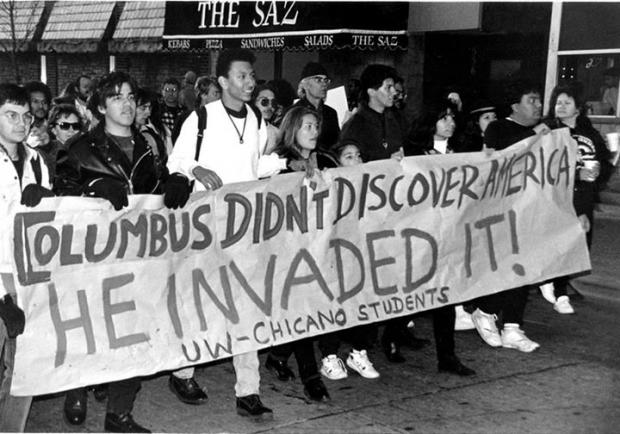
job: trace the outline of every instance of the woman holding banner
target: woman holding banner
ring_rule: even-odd
[[[452,153],[458,146],[454,143],[453,136],[456,128],[455,117],[456,112],[453,104],[446,99],[438,105],[429,107],[413,125],[409,139],[407,151],[407,155],[432,155]],[[462,364],[455,354],[455,348],[454,335],[456,319],[455,306],[450,305],[432,310],[433,320],[433,328],[438,361],[438,370],[464,376],[475,375],[475,371]]]
[[[288,111],[281,124],[281,141],[275,152],[281,157],[286,158],[288,170],[280,173],[303,171],[310,175],[317,169],[337,167],[337,163],[331,156],[315,150],[321,126],[318,113],[310,108],[299,106]],[[319,373],[314,353],[313,338],[307,338],[278,346],[272,349],[267,358],[265,366],[281,380],[286,381],[295,377],[287,363],[288,357],[294,352],[298,366],[300,378],[304,386],[304,393],[310,400],[319,402],[331,399]]]
[[[577,171],[575,179],[573,203],[577,215],[586,231],[587,245],[591,247],[593,224],[593,213],[597,190],[600,180],[607,180],[613,168],[609,162],[610,154],[600,133],[595,129],[587,116],[579,87],[575,85],[557,86],[552,92],[549,104],[549,111],[545,123],[552,129],[568,127],[578,146],[578,153]],[[554,280],[552,286],[541,287],[546,298],[554,301],[554,310],[561,314],[573,314],[574,310],[567,294],[569,279],[568,275]],[[549,294],[544,293],[549,290]]]

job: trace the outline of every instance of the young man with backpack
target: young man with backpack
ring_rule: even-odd
[[[255,58],[252,52],[242,49],[223,51],[218,58],[216,73],[222,92],[221,100],[214,101],[190,115],[185,121],[168,161],[168,168],[171,175],[165,188],[164,197],[165,205],[170,208],[183,207],[187,201],[191,190],[190,181],[194,181],[193,190],[215,190],[224,184],[256,180],[276,173],[286,167],[286,161],[281,159],[275,154],[263,155],[267,142],[267,128],[259,113],[249,105],[256,82],[253,67]],[[264,406],[259,397],[260,375],[258,353],[255,351],[232,356],[237,379],[235,386],[237,414],[260,420],[269,420],[273,418],[272,410]]]

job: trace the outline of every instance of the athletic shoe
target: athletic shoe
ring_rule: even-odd
[[[554,294],[554,290],[555,290],[553,282],[549,282],[539,286],[542,295],[548,302],[553,304],[557,301],[555,296]]]
[[[322,365],[320,369],[320,374],[328,379],[333,380],[338,380],[343,379],[348,377],[348,374],[343,362],[340,358],[332,354],[322,359]]]
[[[517,324],[505,324],[501,335],[502,345],[505,348],[509,348],[516,349],[523,352],[532,352],[541,346],[539,344],[529,339]]]
[[[560,296],[554,304],[553,308],[559,313],[562,314],[574,314],[575,312],[571,304],[568,296]]]
[[[352,349],[346,361],[347,366],[361,375],[362,377],[370,379],[377,379],[380,375],[373,366],[373,365],[368,358],[366,350],[357,351]]]
[[[471,315],[472,321],[481,338],[489,345],[493,347],[498,347],[502,346],[502,340],[496,325],[497,316],[494,314],[487,314],[477,308]]]
[[[459,331],[468,330],[472,330],[476,328],[472,320],[471,314],[465,311],[462,305],[456,305],[455,308],[456,317],[455,320],[455,325],[454,330]]]

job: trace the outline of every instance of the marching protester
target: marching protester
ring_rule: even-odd
[[[477,307],[472,316],[472,320],[482,339],[490,346],[516,349],[523,352],[531,352],[537,349],[540,345],[528,338],[521,328],[529,290],[532,285],[528,285],[479,298],[472,303]],[[528,137],[538,134],[545,134],[550,131],[549,127],[541,122],[542,107],[539,89],[530,83],[522,81],[517,81],[509,88],[508,99],[512,112],[507,118],[494,121],[489,124],[484,135],[484,143],[487,148],[502,150]],[[496,322],[499,313],[503,314],[503,329],[500,335]]]
[[[135,121],[134,121],[136,129],[140,132],[150,147],[156,162],[156,166],[160,172],[164,171],[168,156],[168,151],[165,145],[165,135],[164,130],[157,115],[158,101],[156,94],[144,89],[139,89],[135,92],[136,110]],[[155,109],[155,116],[153,114]]]
[[[428,106],[423,114],[413,127],[408,148],[409,155],[441,155],[454,152],[455,145],[451,142],[456,128],[454,104],[446,99],[435,106]],[[433,320],[433,327],[439,371],[453,373],[462,376],[474,375],[476,372],[463,364],[455,354],[454,332],[456,328],[456,317],[457,311],[453,305],[434,308],[431,312]],[[464,312],[462,305],[459,310],[463,310],[462,316]]]
[[[47,120],[51,102],[51,92],[48,86],[41,82],[28,82],[24,86],[29,95],[29,103],[31,112],[36,119],[43,120]]]
[[[120,210],[128,205],[128,194],[155,193],[159,191],[161,182],[165,180],[165,173],[158,176],[152,151],[140,133],[133,128],[136,109],[135,93],[138,85],[126,74],[121,72],[113,72],[102,78],[90,102],[94,112],[101,120],[96,128],[76,138],[69,150],[69,156],[65,165],[59,166],[58,173],[65,177],[65,185],[71,186],[70,193],[106,199],[111,203],[115,210]],[[132,414],[133,404],[141,382],[140,378],[131,378],[113,382],[108,385],[108,399],[104,426],[105,430],[113,432],[151,432],[133,420]],[[65,404],[65,412],[72,423],[82,423],[86,415],[87,399],[85,388],[68,392]]]
[[[249,104],[256,84],[253,66],[255,59],[254,54],[246,49],[222,51],[217,61],[216,72],[222,92],[222,99],[205,105],[200,111],[193,112],[184,123],[168,163],[170,182],[165,186],[164,202],[168,207],[175,208],[184,206],[189,197],[190,187],[189,180],[194,181],[194,190],[214,190],[225,184],[254,180],[274,174],[286,167],[286,162],[274,154],[264,155],[267,139],[266,126],[258,111]],[[260,378],[258,353],[253,351],[233,356],[233,364],[237,379],[235,387],[237,413],[258,420],[270,420],[274,412],[263,404],[259,396]],[[198,132],[202,134],[202,138],[197,137]]]
[[[286,159],[288,168],[280,173],[303,171],[311,176],[315,169],[320,169],[337,167],[336,161],[328,154],[316,149],[321,126],[319,114],[314,110],[306,107],[294,107],[286,113],[280,127],[282,131],[282,139],[276,151],[279,156]],[[329,400],[330,396],[319,374],[314,352],[314,338],[306,338],[272,348],[265,363],[266,368],[274,372],[279,379],[285,381],[295,377],[287,364],[290,354],[294,352],[298,367],[299,375],[304,387],[304,393],[310,400],[317,401]]]
[[[393,158],[399,161],[404,157],[404,140],[400,122],[389,108],[393,106],[394,97],[396,93],[394,83],[399,77],[393,68],[384,65],[372,64],[365,68],[360,78],[362,103],[356,113],[343,127],[340,137],[339,146],[354,145],[358,148],[364,162]],[[401,363],[405,360],[400,351],[400,345],[407,345],[416,348],[420,348],[427,344],[428,340],[415,337],[407,328],[408,318],[398,318],[387,321],[381,341],[384,352],[388,360],[393,363]],[[361,353],[363,341],[359,341],[354,344],[354,355],[360,354],[365,357],[360,357],[360,366],[366,365],[367,360],[366,351]],[[368,326],[362,326],[357,334],[363,337],[369,334]]]
[[[28,91],[14,84],[0,84],[0,167],[0,178],[1,182],[0,201],[4,215],[9,212],[8,208],[12,201],[30,207],[38,205],[43,197],[53,197],[48,171],[43,158],[34,150],[24,144],[34,117],[30,112]],[[14,396],[10,394],[16,347],[16,337],[24,332],[25,322],[24,312],[17,305],[17,294],[9,258],[3,255],[0,262],[0,421],[0,432],[23,432],[30,407],[32,397]],[[1,238],[4,243],[8,243],[8,234],[5,230]]]
[[[594,128],[585,111],[580,89],[574,86],[559,86],[553,89],[549,103],[549,110],[545,123],[552,129],[569,127],[572,138],[577,142],[579,152],[575,178],[573,202],[576,212],[586,232],[587,246],[591,247],[592,240],[594,209],[597,190],[597,179],[602,178],[608,178],[613,166],[609,163],[610,154],[600,133]],[[574,309],[570,302],[568,295],[569,276],[555,278],[550,286],[541,286],[542,291],[551,291],[545,298],[554,300],[554,310],[561,314],[574,314]]]
[[[168,77],[163,83],[161,90],[163,104],[161,104],[160,117],[161,123],[164,127],[164,129],[168,143],[166,145],[169,150],[172,146],[172,134],[174,130],[174,126],[178,119],[183,113],[183,108],[179,103],[179,92],[180,84],[178,80],[172,77]]]
[[[49,128],[52,138],[47,145],[42,145],[37,148],[45,157],[48,165],[53,186],[55,183],[57,162],[67,157],[67,142],[73,137],[80,133],[83,127],[82,120],[78,111],[74,105],[68,104],[59,104],[52,107],[49,116]]]
[[[291,107],[302,106],[312,108],[320,114],[322,121],[322,130],[319,137],[318,150],[328,151],[338,140],[340,131],[337,112],[331,107],[325,104],[325,100],[327,96],[327,90],[331,80],[326,70],[320,63],[314,62],[310,62],[303,67],[298,88],[298,94],[299,100]]]
[[[484,133],[489,124],[497,119],[497,111],[495,106],[485,101],[479,101],[473,105],[473,107],[469,114],[470,118],[467,123],[464,134],[464,138],[462,146],[460,149],[461,152],[475,152],[483,150],[483,141]]]
[[[276,98],[275,90],[271,88],[267,83],[256,87],[253,94],[252,103],[260,112],[267,126],[268,138],[267,146],[265,152],[267,155],[275,150],[277,143],[279,131],[277,127],[271,123],[278,109],[279,104]]]

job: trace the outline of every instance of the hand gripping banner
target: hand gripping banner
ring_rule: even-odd
[[[312,336],[419,312],[589,269],[590,265],[584,234],[571,204],[577,147],[566,129],[526,140],[489,156],[477,153],[414,157],[323,171],[310,179],[301,174],[279,175],[264,181],[227,185],[214,192],[195,194],[181,211],[163,208],[161,196],[134,196],[126,209],[116,213],[106,201],[82,198],[50,198],[33,210],[16,205],[3,217],[4,248],[9,249],[20,303],[26,314],[26,330],[19,338],[12,391],[13,395],[36,395],[189,366]]]

